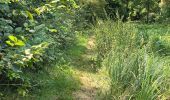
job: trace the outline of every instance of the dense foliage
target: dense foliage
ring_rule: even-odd
[[[73,59],[75,59],[73,55],[78,55],[76,63],[78,63],[84,57],[81,57],[80,51],[86,49],[85,44],[81,45],[75,39],[88,42],[77,35],[87,34],[87,36],[93,32],[95,36],[90,42],[92,46],[94,45],[93,40],[96,39],[96,56],[89,61],[92,67],[97,71],[102,67],[106,67],[111,80],[110,91],[111,99],[118,100],[165,100],[170,99],[170,87],[169,80],[170,70],[169,66],[170,46],[169,25],[167,24],[170,18],[170,12],[169,0],[0,0],[0,97],[6,95],[8,91],[24,96],[28,95],[29,91],[33,91],[35,87],[39,87],[41,83],[41,79],[35,78],[36,74],[43,75],[51,74],[45,69],[51,66],[55,66],[59,67],[54,70],[59,73],[54,74],[62,77],[60,80],[61,84],[56,83],[55,79],[47,80],[56,84],[63,88],[65,86],[69,87],[69,84],[65,84],[65,79],[73,85],[77,84],[71,75],[73,73],[64,69],[65,68],[69,69]],[[67,59],[70,61],[68,65],[60,66],[61,63],[65,63]],[[69,48],[73,45],[77,48]],[[69,89],[75,89],[71,85]],[[137,22],[147,22],[142,24]],[[73,57],[69,57],[69,52]],[[64,70],[67,74],[66,76]]]
[[[35,84],[35,80],[30,79],[28,73],[35,73],[42,69],[45,64],[49,65],[56,60],[59,59],[58,56],[61,53],[60,50],[65,49],[68,45],[69,41],[73,40],[74,32],[70,29],[72,24],[74,20],[70,20],[74,14],[73,8],[74,9],[78,7],[73,0],[64,1],[56,0],[39,1],[35,0],[1,0],[0,3],[0,45],[0,77],[1,77],[0,81],[0,85],[5,87],[9,86],[15,88],[22,95],[26,95],[27,89],[31,87]]]
[[[125,21],[140,21],[149,23],[154,22],[161,22],[165,20],[165,19],[169,19],[169,0],[130,0],[92,0],[80,0],[79,3],[79,4],[81,8],[79,13],[78,13],[81,17],[82,15],[81,19],[83,18],[89,22],[89,21],[93,23],[93,24],[96,23],[97,19],[110,19],[117,20],[117,18],[118,16],[122,18],[124,22]]]

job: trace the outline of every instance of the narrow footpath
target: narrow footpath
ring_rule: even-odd
[[[78,65],[76,66],[80,67],[76,69],[75,74],[77,76],[78,76],[81,83],[81,86],[79,90],[73,93],[73,96],[75,100],[96,100],[100,99],[100,97],[101,93],[107,91],[109,87],[109,81],[108,76],[105,70],[103,69],[101,69],[97,70],[95,60],[95,38],[94,36],[90,36],[87,41],[86,46],[86,48],[84,54],[82,54],[80,59],[79,60]]]

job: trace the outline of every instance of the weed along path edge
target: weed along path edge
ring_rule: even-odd
[[[73,63],[75,64],[72,64],[77,66],[74,66],[75,74],[79,79],[81,84],[80,89],[74,92],[73,93],[74,100],[95,100],[99,97],[99,93],[103,91],[107,91],[107,90],[109,87],[109,81],[108,76],[104,70],[102,69],[98,71],[96,71],[95,59],[95,36],[82,36],[78,37],[79,44],[83,46],[84,45],[85,47],[86,48],[79,52],[82,52],[81,55],[77,55],[80,57],[75,57],[78,59],[74,59]]]

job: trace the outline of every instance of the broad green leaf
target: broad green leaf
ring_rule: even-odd
[[[18,40],[15,36],[11,35],[8,36],[8,37],[11,41],[16,42]]]
[[[15,30],[16,33],[20,33],[22,31],[22,27],[17,27]]]
[[[27,11],[26,10],[27,18],[28,16],[30,20],[33,20],[33,16],[31,12]]]
[[[25,43],[23,41],[19,40],[13,44],[16,44],[14,45],[21,46],[25,46]]]
[[[7,44],[13,47],[14,45],[15,44],[11,43],[11,41],[6,41]]]
[[[28,23],[24,23],[24,27],[28,27]]]
[[[7,44],[11,46],[16,46],[14,45],[21,46],[25,46],[25,44],[22,40],[18,40],[17,37],[13,36],[14,35],[10,35],[8,36],[11,41],[6,41]],[[12,40],[13,43],[11,43]]]

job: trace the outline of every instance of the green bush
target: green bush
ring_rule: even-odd
[[[60,1],[50,0],[46,1],[24,0],[1,0],[0,3],[0,45],[0,77],[3,77],[0,80],[0,84],[2,91],[8,88],[14,88],[13,90],[24,96],[28,93],[29,89],[35,84],[35,80],[31,80],[31,76],[28,75],[28,73],[33,73],[38,72],[42,69],[47,65],[55,64],[57,59],[59,59],[59,55],[62,53],[61,50],[66,49],[67,46],[71,44],[74,39],[74,31],[71,30],[73,19],[72,15],[74,15],[74,9],[78,7],[73,0],[65,1]]]

